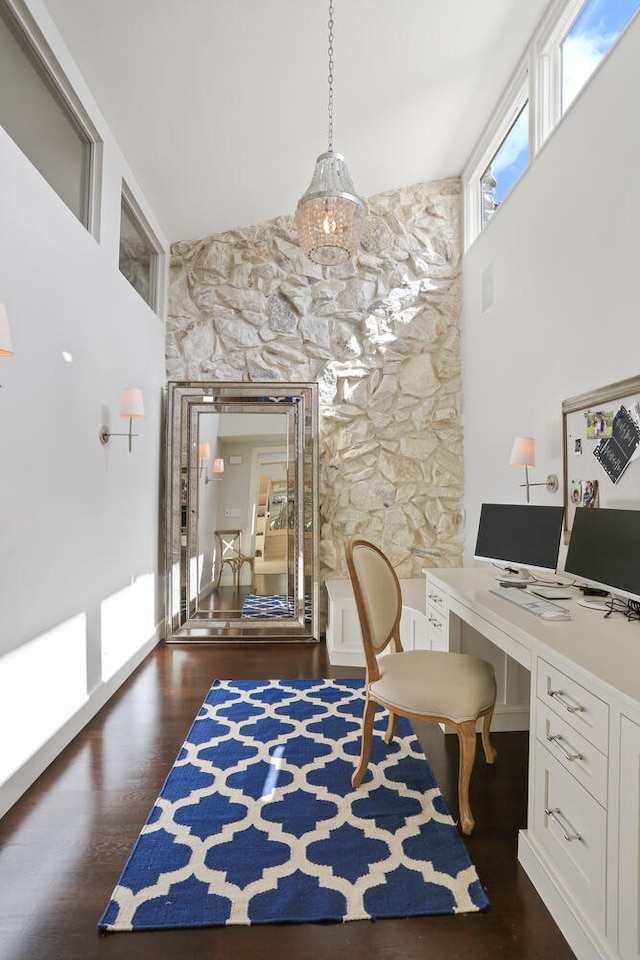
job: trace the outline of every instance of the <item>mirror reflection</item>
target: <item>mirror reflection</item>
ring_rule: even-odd
[[[293,505],[287,483],[289,455],[287,448],[287,414],[254,414],[213,413],[209,411],[198,414],[199,451],[197,581],[194,592],[199,612],[240,612],[244,617],[251,614],[267,617],[272,609],[290,618],[294,613],[288,609],[288,541],[293,522],[289,507]]]
[[[316,455],[317,401],[314,385],[169,383],[168,387],[169,485],[167,531],[168,639],[237,638],[318,639],[316,532]],[[176,458],[179,463],[179,511],[176,502]]]

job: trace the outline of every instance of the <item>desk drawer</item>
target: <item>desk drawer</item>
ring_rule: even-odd
[[[426,603],[427,635],[429,649],[444,651],[449,650],[448,631],[448,594],[438,586],[434,584],[427,577],[426,588]]]
[[[603,807],[607,808],[607,784],[608,762],[606,757],[559,715],[542,703],[538,701],[536,712],[536,735],[538,740],[561,765],[578,780]]]
[[[539,700],[551,709],[575,730],[596,747],[606,756],[608,752],[609,726],[609,709],[607,704],[561,671],[538,658],[537,679],[537,695]]]
[[[445,618],[448,611],[448,596],[447,592],[433,582],[431,579],[427,577],[426,586],[426,603],[427,607],[431,606],[435,610],[439,612]]]
[[[573,895],[586,915],[591,917],[599,930],[604,931],[606,920],[606,845],[607,823],[606,812],[540,743],[535,744],[535,768],[534,809],[530,813],[530,822],[535,838],[545,851],[552,864],[553,870]]]
[[[448,632],[447,615],[432,607],[428,607],[426,616],[427,620],[428,649],[444,651],[448,650]]]

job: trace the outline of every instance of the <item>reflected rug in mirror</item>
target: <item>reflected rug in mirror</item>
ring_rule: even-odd
[[[386,713],[378,710],[371,761],[360,788],[351,788],[351,778],[360,749],[360,724],[364,701],[363,682],[356,679],[325,680],[215,681],[211,688],[127,862],[98,927],[103,931],[145,930],[226,925],[357,920],[471,912],[484,909],[489,903],[462,839],[448,811],[433,774],[409,722],[399,717],[396,738],[385,745]]]
[[[268,594],[249,594],[244,598],[241,615],[243,618],[258,619],[278,619],[283,617],[292,618],[295,613],[295,598],[284,595]],[[312,614],[311,597],[305,595],[305,621],[310,622]]]

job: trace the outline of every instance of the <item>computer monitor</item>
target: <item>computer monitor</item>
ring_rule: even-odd
[[[546,506],[527,504],[486,504],[482,504],[474,558],[521,571],[524,576],[531,570],[556,573],[563,526],[564,507],[560,506]]]
[[[599,588],[624,598],[640,602],[640,510],[580,507],[576,509],[564,569],[566,574],[573,576],[588,586]]]

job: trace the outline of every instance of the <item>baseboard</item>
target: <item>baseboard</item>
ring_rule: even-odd
[[[573,903],[569,894],[554,875],[552,866],[535,840],[528,831],[523,830],[519,832],[518,847],[518,859],[522,866],[578,960],[616,960],[616,955],[599,935],[590,926],[588,921]]]
[[[491,724],[491,730],[495,732],[507,732],[528,731],[530,727],[530,709],[528,704],[518,704],[514,705],[496,705]]]
[[[363,649],[356,650],[338,649],[334,646],[333,641],[327,632],[326,644],[329,661],[332,666],[366,667]]]
[[[8,811],[106,703],[160,641],[160,627],[153,636],[140,647],[133,656],[106,681],[100,684],[91,691],[82,707],[64,723],[62,727],[0,786],[0,817],[4,816]]]

